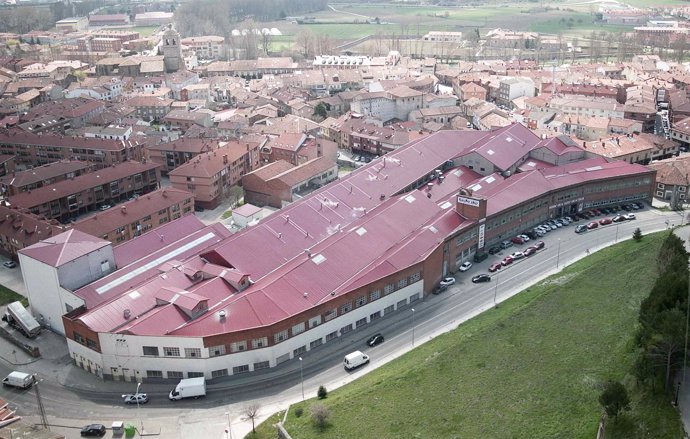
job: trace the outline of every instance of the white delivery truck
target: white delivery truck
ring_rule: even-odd
[[[41,330],[41,326],[23,305],[18,301],[8,304],[2,319],[12,326],[18,329],[26,335],[27,337],[32,338],[39,334]]]
[[[12,371],[8,376],[4,378],[2,382],[4,386],[8,386],[26,389],[30,387],[34,384],[34,377],[30,374],[16,371]]]
[[[198,398],[206,395],[206,385],[204,376],[195,378],[182,379],[175,388],[170,392],[169,399],[173,401],[185,398]]]
[[[349,354],[344,357],[344,368],[347,370],[351,370],[365,364],[369,362],[369,356],[365,354],[360,351],[356,351]]]

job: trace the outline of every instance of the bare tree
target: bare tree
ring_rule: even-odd
[[[261,43],[262,49],[264,54],[267,55],[269,54],[269,50],[272,39],[272,35],[268,29],[264,29],[262,30],[261,31]]]
[[[254,434],[256,433],[255,428],[255,420],[258,418],[260,409],[261,409],[261,405],[257,403],[252,403],[244,408],[242,412],[243,414],[243,420],[251,420],[252,424],[252,431]]]
[[[296,45],[301,49],[302,55],[306,58],[310,58],[313,53],[314,39],[314,34],[310,30],[304,29],[300,30],[296,36]]]

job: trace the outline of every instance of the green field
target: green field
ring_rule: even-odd
[[[7,288],[0,284],[0,305],[4,305],[18,300],[22,302],[26,307],[28,305],[28,301],[22,296],[11,290]]]
[[[140,27],[134,27],[130,30],[135,31],[140,33],[140,37],[143,38],[153,35],[159,28],[159,26],[144,26]]]
[[[295,406],[291,407],[286,427],[295,439],[330,439],[363,438],[392,439],[407,438],[594,438],[602,410],[597,401],[601,383],[609,379],[623,380],[633,400],[632,410],[617,423],[609,422],[607,439],[648,437],[658,439],[682,438],[682,429],[677,413],[664,397],[643,397],[628,374],[634,358],[631,347],[640,302],[654,283],[657,252],[665,234],[644,236],[641,243],[628,241],[603,250],[574,264],[489,311],[352,383],[330,393],[325,402],[333,412],[330,425],[322,432],[312,425],[308,415],[313,399],[304,403],[305,413],[301,418],[294,417]]]

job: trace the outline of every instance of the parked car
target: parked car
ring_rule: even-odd
[[[472,267],[472,263],[468,261],[467,261],[463,263],[458,267],[458,268],[460,272],[464,272],[468,270]],[[451,278],[446,278],[449,279],[453,279],[453,284],[455,280],[456,279]]]
[[[588,229],[587,225],[581,224],[575,228],[575,233],[583,233],[587,231]]]
[[[489,255],[487,253],[483,252],[478,252],[474,254],[473,260],[475,263],[479,263],[487,259]]]
[[[512,260],[517,260],[521,259],[525,257],[525,254],[521,251],[517,251],[513,253],[512,252],[511,257],[514,259]]]
[[[107,210],[111,208],[111,205],[105,204],[100,207],[100,210],[103,211]]]
[[[106,432],[106,427],[102,424],[89,424],[91,425],[84,426],[81,430],[81,436],[90,437],[100,437],[104,436]]]
[[[17,263],[14,261],[6,261],[2,264],[7,268],[13,268],[17,267]]]
[[[545,245],[544,241],[537,241],[534,245],[537,249],[541,249],[545,247]]]
[[[501,263],[495,263],[491,265],[488,270],[493,273],[501,269],[502,267]]]
[[[510,241],[502,241],[500,245],[502,249],[506,249],[512,246],[514,244]]]
[[[502,250],[500,246],[495,246],[489,249],[489,254],[494,255],[498,253]]]
[[[504,266],[506,266],[513,263],[514,260],[512,256],[508,255],[502,260],[501,264]]]
[[[472,282],[475,283],[489,282],[491,279],[490,275],[486,274],[480,274],[478,275],[477,275],[472,278]]]
[[[381,333],[377,333],[369,338],[367,341],[367,345],[370,347],[373,347],[383,342],[384,342],[384,337]]]
[[[636,203],[632,203],[639,208],[637,209],[642,209],[644,208],[644,204],[640,202],[634,202]]]
[[[627,220],[635,220],[636,218],[635,214],[633,213],[629,213],[622,216]]]
[[[612,220],[613,223],[617,223],[625,221],[626,219],[625,215],[617,215],[613,217]]]
[[[524,256],[530,256],[536,253],[537,249],[536,246],[531,246],[527,248],[526,248],[523,253],[524,253]]]
[[[146,393],[138,393],[134,394],[130,394],[122,395],[125,404],[143,404],[148,403],[149,399]]]
[[[593,229],[597,228],[599,224],[595,221],[593,221],[587,224],[587,229]]]
[[[456,282],[455,278],[451,277],[446,277],[440,282],[440,286],[448,288],[446,287],[448,287],[455,284]]]
[[[529,236],[525,234],[522,234],[517,236],[523,239],[523,242],[528,242],[530,241],[530,237]]]
[[[601,225],[607,225],[612,223],[612,219],[610,218],[604,218],[599,221],[600,226]]]
[[[511,242],[519,245],[524,244],[524,242],[525,242],[523,238],[519,236],[514,236],[516,237],[511,238]]]

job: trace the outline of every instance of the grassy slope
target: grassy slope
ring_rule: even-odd
[[[294,418],[294,405],[288,418],[288,430],[297,439],[375,437],[379,439],[421,437],[454,438],[476,437],[499,438],[594,438],[600,413],[598,383],[610,379],[623,379],[633,359],[629,346],[641,298],[646,295],[656,275],[651,272],[662,237],[649,235],[641,243],[627,242],[602,251],[570,267],[540,285],[530,288],[502,305],[460,326],[457,330],[436,339],[350,385],[330,393],[326,402],[333,410],[332,425],[323,432],[316,430],[306,417]],[[632,438],[648,429],[654,438],[680,438],[682,429],[675,411],[653,399],[642,401],[632,388],[636,403],[628,421],[610,429],[609,438]]]
[[[22,296],[11,290],[7,288],[0,284],[0,305],[4,305],[18,300],[22,302],[26,306],[28,305],[28,301]]]

